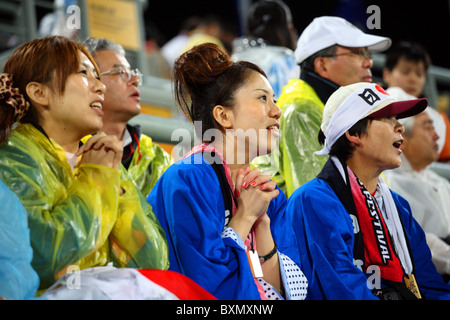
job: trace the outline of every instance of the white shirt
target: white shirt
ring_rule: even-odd
[[[428,167],[419,172],[413,170],[406,157],[402,154],[402,167],[392,170],[388,170],[384,172],[385,177],[390,188],[406,199],[410,204],[413,216],[425,231],[427,244],[432,252],[432,260],[437,269],[440,274],[450,274],[450,246],[440,239],[450,236],[450,184],[448,180],[440,176]]]
[[[450,236],[450,184],[448,180],[440,176],[427,167],[420,172],[413,170],[406,157],[402,154],[402,165],[400,168],[385,171],[384,174],[387,180],[389,187],[406,199],[409,203],[414,217],[424,230],[426,232],[432,233],[442,238]]]
[[[69,163],[72,169],[72,171],[73,171],[78,162],[78,158],[76,155],[72,153],[66,152],[66,156]]]

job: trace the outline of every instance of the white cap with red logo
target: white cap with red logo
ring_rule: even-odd
[[[379,118],[393,116],[397,116],[397,119],[413,116],[421,112],[428,106],[428,102],[426,98],[402,101],[397,101],[378,85],[373,83],[361,82],[341,87],[332,94],[326,103],[324,108],[321,129],[325,136],[325,143],[323,149],[314,153],[320,155],[325,155],[329,153],[332,146],[344,133],[360,120],[366,117],[375,118]]]

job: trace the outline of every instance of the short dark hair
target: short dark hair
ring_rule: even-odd
[[[355,148],[345,135],[344,133],[333,145],[329,153],[330,156],[334,155],[341,160],[346,161],[351,157],[355,149]],[[350,135],[362,135],[367,134],[368,125],[372,119],[366,117],[360,120],[349,129],[348,131]],[[322,130],[320,128],[318,136],[318,140],[321,145],[324,145],[325,141],[325,136]]]
[[[386,53],[385,68],[391,71],[397,64],[400,59],[403,58],[409,61],[413,61],[418,63],[423,62],[426,71],[431,64],[431,59],[428,53],[424,47],[417,43],[408,41],[401,41],[390,48]]]

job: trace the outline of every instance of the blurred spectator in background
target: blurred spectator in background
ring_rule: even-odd
[[[67,20],[70,15],[67,11],[68,7],[72,5],[77,5],[77,0],[54,0],[54,10],[44,16],[40,22],[38,31],[40,37],[59,35],[65,36],[74,39],[77,37],[78,28],[68,28],[67,24]]]
[[[293,25],[291,12],[288,6],[281,1],[277,0],[264,0],[255,3],[250,7],[247,18],[247,30],[246,35],[237,39],[233,43],[232,58],[236,61],[242,60],[253,62],[262,68],[267,75],[277,98],[281,95],[281,91],[291,78],[298,78],[300,74],[299,66],[295,62],[294,51],[296,47],[297,33]]]
[[[388,87],[400,87],[407,93],[415,97],[422,97],[424,87],[426,82],[426,78],[428,69],[431,64],[431,60],[427,51],[420,44],[406,41],[402,41],[394,44],[386,53],[386,59],[383,71],[383,79]]]
[[[430,106],[425,111],[413,117],[398,120],[404,125],[403,136],[404,140],[400,147],[403,152],[401,156],[402,164],[398,169],[384,171],[385,177],[391,189],[406,199],[410,205],[413,216],[425,231],[428,245],[432,253],[432,259],[439,273],[445,277],[447,281],[450,279],[450,184],[448,180],[442,177],[429,168],[430,164],[437,160],[439,155],[437,142],[440,138],[435,130],[430,112],[436,112]],[[410,94],[407,100],[416,99]]]
[[[207,15],[201,18],[197,26],[191,33],[185,45],[178,54],[179,55],[187,51],[193,47],[193,46],[208,42],[216,44],[225,49],[225,47],[221,39],[223,29],[221,19],[215,15]]]
[[[179,55],[181,51],[186,45],[190,35],[192,31],[196,29],[199,23],[200,18],[196,16],[189,16],[182,24],[179,33],[174,37],[172,38],[161,47],[161,52],[165,58],[168,63],[170,68],[173,69],[174,62]]]
[[[145,49],[147,64],[148,75],[156,77],[169,79],[171,74],[171,69],[168,62],[165,58],[161,51],[160,46],[164,41],[163,37],[154,23],[146,21],[146,36]]]
[[[416,97],[422,97],[427,78],[428,69],[431,64],[431,59],[425,48],[418,43],[406,41],[401,41],[392,46],[386,53],[386,59],[385,66],[383,70],[383,79],[388,87],[387,91],[398,100],[411,99],[405,96],[409,95]],[[428,114],[433,120],[435,129],[440,138],[438,141],[439,149],[439,156],[437,160],[444,161],[450,160],[450,138],[449,119],[445,113],[429,107]]]
[[[233,43],[237,36],[238,32],[238,25],[233,21],[227,20],[223,20],[221,23],[222,29],[220,38],[226,51],[229,55],[231,55],[233,50]]]

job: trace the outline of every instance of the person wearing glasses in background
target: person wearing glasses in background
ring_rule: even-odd
[[[140,102],[140,92],[138,87],[142,84],[142,75],[138,69],[130,70],[130,65],[125,56],[125,51],[121,45],[104,38],[89,38],[83,41],[99,67],[102,77],[102,82],[106,85],[105,100],[103,106],[103,126],[102,131],[110,135],[114,135],[120,140],[124,141],[124,150],[122,160],[123,166],[127,169],[130,176],[136,183],[141,190],[144,196],[148,195],[158,179],[172,162],[171,156],[158,145],[154,143],[150,137],[142,133],[139,125],[133,126],[127,123],[141,111]]]
[[[270,174],[288,197],[300,186],[315,177],[320,171],[326,161],[325,157],[314,155],[314,151],[320,149],[317,138],[322,118],[324,104],[333,92],[340,87],[359,82],[372,82],[372,76],[371,69],[373,65],[370,53],[384,51],[390,47],[392,41],[388,38],[366,34],[343,18],[328,16],[322,16],[314,19],[305,29],[299,37],[295,54],[296,63],[300,65],[301,72],[300,79],[292,79],[283,89],[277,103],[282,110],[282,116],[280,120],[280,133],[279,148],[273,152],[271,156],[258,157],[253,163],[260,171]]]

